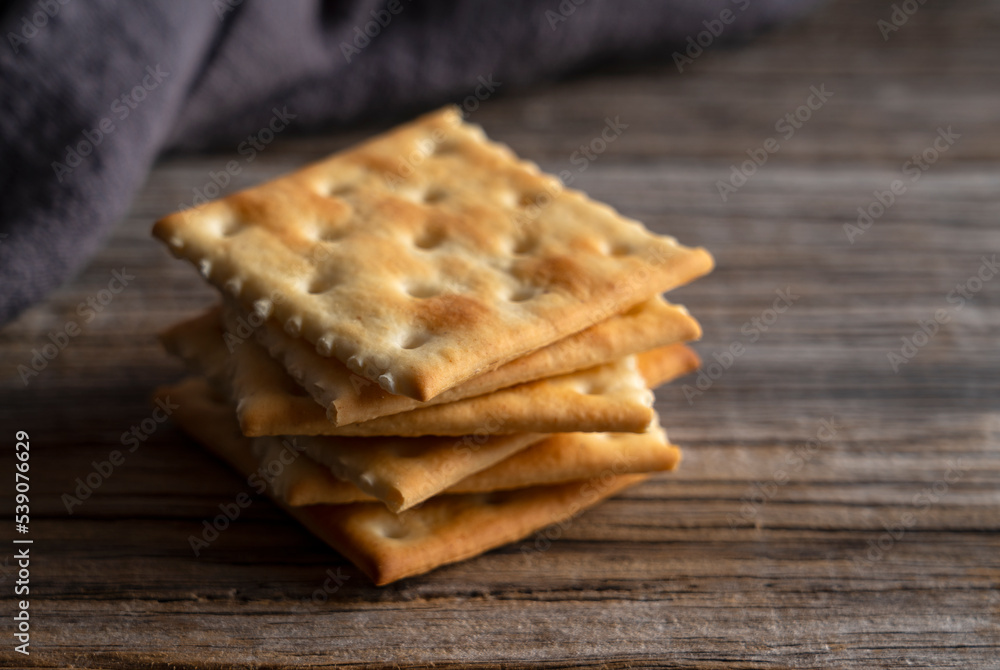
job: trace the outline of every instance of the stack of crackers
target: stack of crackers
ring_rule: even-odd
[[[221,304],[163,333],[165,347],[197,369],[198,375],[156,392],[180,406],[173,415],[186,431],[254,482],[265,482],[270,496],[380,585],[468,558],[570,517],[655,472],[673,469],[681,456],[658,423],[651,389],[698,367],[698,357],[683,343],[700,337],[700,327],[684,308],[665,301],[660,294],[711,271],[711,255],[650,231],[519,159],[449,107],[274,181],[159,220],[153,233],[223,293]]]

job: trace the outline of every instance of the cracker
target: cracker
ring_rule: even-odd
[[[673,470],[681,460],[680,449],[667,442],[661,430],[655,429],[646,434],[616,433],[569,433],[552,435],[477,473],[470,475],[439,493],[443,495],[462,493],[482,493],[561,483],[623,474],[644,473]],[[304,454],[273,480],[275,491],[282,500],[293,507],[317,504],[341,504],[349,502],[378,500],[357,487],[334,476],[333,471]],[[285,446],[276,440],[271,440],[261,462],[266,463],[278,459]]]
[[[700,358],[694,350],[682,343],[663,346],[636,356],[637,366],[648,387],[653,389],[672,380],[697,370],[701,364]]]
[[[675,469],[681,459],[680,448],[667,442],[665,433],[658,426],[643,434],[619,433],[565,433],[553,435],[523,450],[487,469],[469,476],[446,490],[448,494],[497,491],[628,474],[668,471]]]
[[[214,343],[215,348],[231,348],[231,384],[241,426],[249,436],[292,434],[362,436],[385,435],[410,436],[435,435],[462,436],[486,429],[492,434],[509,434],[527,432],[602,431],[643,431],[652,419],[652,396],[632,357],[587,370],[507,388],[493,393],[445,404],[429,406],[360,423],[337,427],[329,422],[323,410],[252,338],[223,344],[221,335],[192,334],[190,349]],[[199,319],[205,330],[219,330],[219,325]],[[642,356],[660,357],[664,355],[655,350]],[[207,351],[194,358],[212,358]]]
[[[169,398],[177,402],[172,415],[182,428],[205,446],[213,445],[212,451],[241,471],[249,473],[257,469],[257,460],[252,451],[251,439],[243,436],[235,420],[231,405],[204,377],[188,377],[173,385],[156,388],[154,398],[165,400]]]
[[[296,442],[308,457],[328,468],[339,479],[348,481],[364,492],[381,501],[394,512],[405,510],[430,498],[470,475],[493,465],[544,438],[537,434],[491,435],[484,434],[457,438],[419,437],[415,438],[381,437],[355,438],[333,437],[297,437]]]
[[[220,327],[221,319],[221,308],[217,305],[196,316],[171,326],[159,335],[160,342],[168,352],[184,361],[189,367],[211,379],[220,380],[227,374],[229,359],[223,345],[223,332]]]
[[[265,466],[280,456],[283,471],[297,461],[302,453],[330,469],[336,476],[382,502],[395,512],[413,506],[470,475],[492,465],[541,440],[545,436],[533,434],[492,435],[485,433],[460,437],[320,437],[296,436],[281,440],[259,437],[254,449]],[[183,385],[188,395],[206,396],[211,390],[207,380],[186,380]],[[213,413],[214,419],[232,425],[236,423],[227,403],[218,403],[231,413],[225,418],[218,412]],[[292,496],[294,492],[290,487],[281,493]],[[296,468],[306,467],[299,463]]]
[[[698,339],[701,334],[699,325],[682,306],[672,305],[657,295],[623,314],[615,316],[469,380],[437,396],[425,404],[405,396],[390,394],[376,384],[352,372],[337,359],[320,357],[306,340],[289,335],[275,320],[269,319],[257,330],[258,340],[300,385],[308,391],[319,404],[327,408],[327,416],[334,425],[347,425],[405,411],[430,404],[440,404],[477,396],[538,379],[572,372],[672,343]],[[247,319],[250,315],[238,313],[231,302],[227,305],[226,326],[232,331],[240,326],[239,318]]]
[[[458,109],[448,107],[287,176],[157,221],[153,231],[174,253],[194,263],[210,282],[236,295],[245,308],[275,317],[288,331],[313,343],[321,355],[332,356],[388,391],[426,401],[468,379],[624,311],[651,296],[692,280],[712,269],[712,259],[706,250],[686,248],[572,189],[563,188],[555,177],[541,173],[534,164],[518,160],[508,148],[488,141],[480,128],[462,122]]]
[[[357,503],[343,506],[323,505],[286,509],[318,537],[345,556],[364,572],[379,586],[432,570],[442,565],[468,559],[490,550],[529,536],[533,532],[574,517],[586,509],[632,485],[642,482],[648,474],[614,476],[604,479],[491,493],[444,496],[430,500],[422,506],[397,516],[378,503]]]
[[[489,394],[417,409],[344,426],[329,425],[322,435],[369,436],[387,435],[410,436],[435,435],[462,436],[485,430],[492,434],[505,434],[529,432],[553,433],[570,431],[585,432],[642,432],[649,426],[654,414],[652,409],[653,397],[639,371],[635,355],[592,368],[499,390]]]
[[[345,556],[379,585],[426,572],[445,564],[463,560],[524,537],[547,526],[573,517],[585,509],[629,486],[643,480],[645,475],[622,475],[544,487],[536,487],[507,492],[445,496],[433,499],[418,508],[396,515],[379,503],[358,503],[290,508],[275,496],[276,502],[318,537]],[[248,439],[237,432],[232,421],[218,421],[228,413],[226,405],[211,397],[205,380],[187,380],[178,385],[157,390],[158,397],[171,396],[179,402],[173,418],[208,449],[227,461],[251,481],[259,467]]]
[[[289,441],[276,438],[248,438],[240,436],[251,442],[258,467],[274,463],[281,463],[285,466],[270,479],[274,495],[280,500],[293,507],[317,504],[340,504],[362,501],[375,501],[375,497],[367,494],[354,484],[334,476],[331,470],[298,451]],[[221,404],[215,409],[221,420],[223,412],[228,423],[233,424],[232,408]]]

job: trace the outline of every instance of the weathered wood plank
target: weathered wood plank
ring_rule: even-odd
[[[684,242],[709,246],[719,262],[714,274],[670,296],[690,307],[706,329],[698,350],[708,366],[740,342],[746,350],[695,396],[696,376],[658,392],[658,405],[673,440],[686,448],[681,470],[654,479],[566,524],[434,573],[376,590],[349,564],[260,497],[198,558],[187,539],[248,485],[167,423],[132,453],[121,444],[121,433],[150,414],[149,390],[182,376],[184,367],[162,354],[154,333],[215,299],[197,275],[148,238],[153,219],[185,203],[235,151],[170,157],[161,162],[106,248],[74,282],[0,332],[0,440],[23,428],[32,435],[32,657],[23,658],[0,646],[0,665],[124,667],[341,666],[480,667],[841,667],[990,668],[1000,654],[1000,282],[986,280],[960,308],[947,297],[1000,248],[1000,149],[996,2],[927,3],[886,42],[875,27],[892,4],[839,0],[814,16],[742,48],[711,48],[682,75],[670,63],[611,69],[549,87],[503,94],[472,115],[494,135],[551,171],[570,170],[574,185]],[[237,177],[229,190],[256,183],[364,138],[377,127],[311,137],[283,135]],[[903,171],[903,164],[950,124],[962,137],[852,244],[843,228]],[[775,132],[776,121],[801,104],[813,84],[835,93],[740,189],[723,201],[716,184]],[[71,319],[83,330],[37,377],[23,384],[15,369]],[[897,373],[886,357],[940,308],[951,318]],[[580,173],[571,155],[596,135],[609,115],[630,124],[620,138]],[[126,459],[69,515],[61,499],[117,448]],[[89,322],[76,310],[124,266],[137,279]],[[767,315],[780,288],[799,296],[754,340],[744,327]],[[13,608],[9,554],[0,558],[0,601]],[[343,584],[315,598],[330,570]],[[11,472],[14,456],[0,448],[0,472]],[[814,443],[825,419],[837,433]],[[12,490],[0,487],[5,509],[12,509]]]

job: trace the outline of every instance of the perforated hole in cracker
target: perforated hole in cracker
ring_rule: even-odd
[[[512,253],[518,255],[526,255],[531,253],[538,249],[540,241],[537,235],[530,234],[526,234],[517,238],[512,248]]]
[[[509,293],[507,298],[510,302],[517,303],[523,302],[534,299],[542,293],[541,289],[537,287],[528,285],[523,285],[516,288]]]
[[[612,256],[624,256],[633,253],[634,249],[632,245],[628,243],[614,242],[607,245],[607,253]]]
[[[410,296],[419,299],[427,299],[441,294],[445,288],[431,282],[419,282],[407,285],[404,290]]]
[[[355,192],[355,188],[354,184],[344,183],[334,184],[328,187],[326,191],[327,195],[334,197],[342,198]]]
[[[324,293],[334,288],[338,283],[338,279],[330,273],[325,275],[320,275],[315,277],[309,282],[307,290],[308,294],[316,295]]]
[[[346,227],[334,227],[329,225],[322,228],[317,232],[316,239],[322,242],[333,243],[338,242],[347,237],[350,232]],[[322,247],[325,253],[323,259],[328,258],[331,254],[332,250],[326,247]]]
[[[433,334],[423,331],[408,333],[399,346],[403,349],[410,350],[419,348],[430,342],[433,338]]]
[[[442,229],[436,228],[431,228],[421,232],[414,240],[414,244],[417,248],[426,250],[433,249],[441,245],[446,240],[446,234]]]
[[[424,193],[423,198],[424,203],[433,204],[443,201],[448,197],[448,193],[446,190],[439,188],[431,188]]]

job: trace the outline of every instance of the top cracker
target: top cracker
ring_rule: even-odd
[[[307,338],[322,355],[335,356],[362,377],[374,381],[388,391],[425,401],[465,380],[621,312],[651,296],[687,282],[711,270],[712,258],[705,250],[682,247],[673,238],[651,234],[642,225],[573,190],[516,156],[507,147],[488,141],[480,127],[464,123],[457,109],[448,107],[278,179],[157,221],[153,231],[175,254],[194,263],[211,282],[236,296],[248,309],[277,319],[290,334]]]

